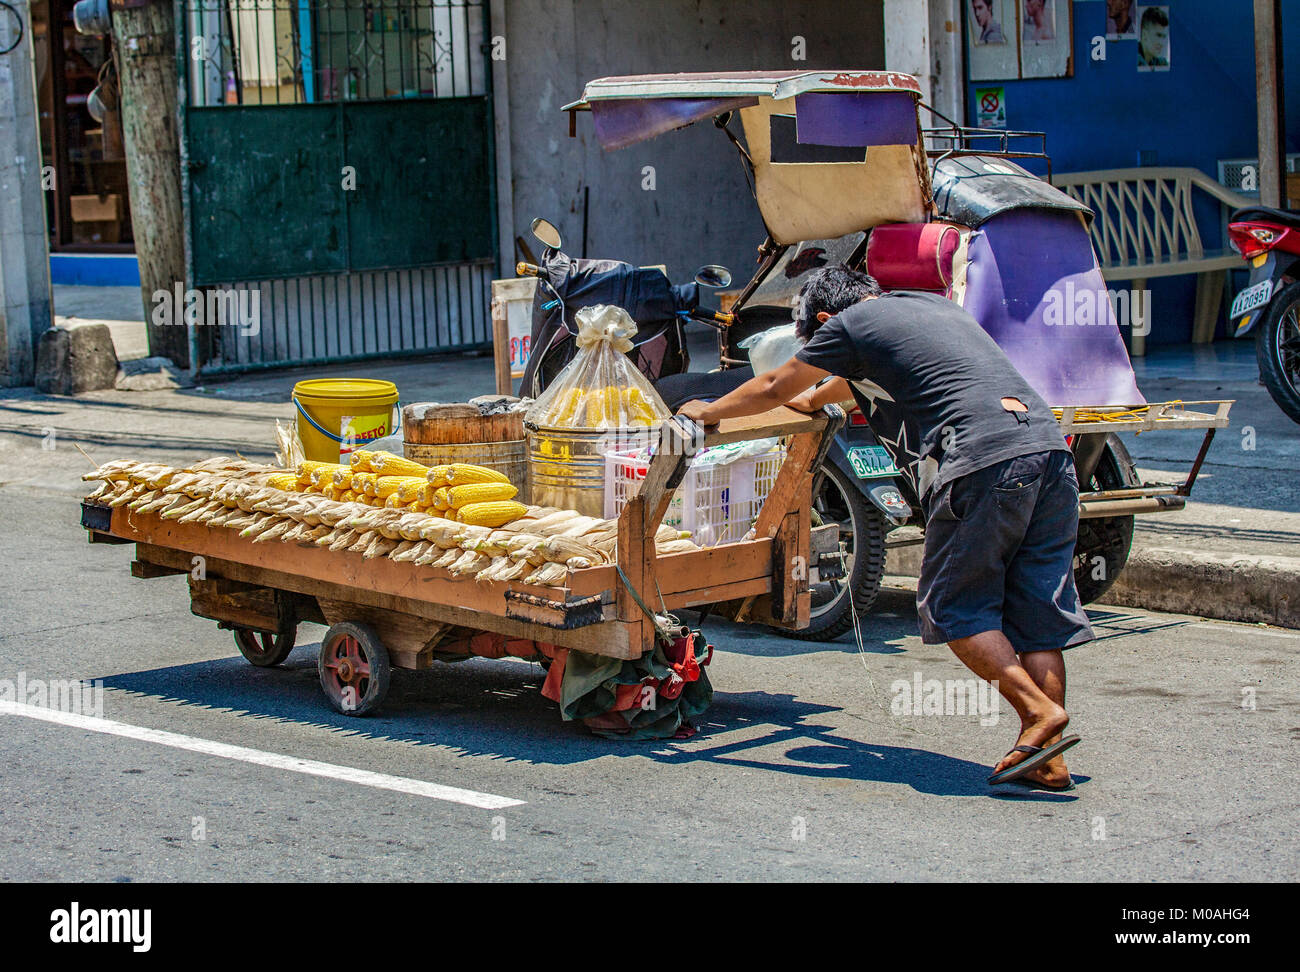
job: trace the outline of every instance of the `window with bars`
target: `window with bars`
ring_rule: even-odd
[[[487,94],[486,65],[483,53],[485,10],[481,0],[188,0],[185,5],[189,58],[189,102],[192,107],[305,104],[341,101],[430,97],[444,98]]]

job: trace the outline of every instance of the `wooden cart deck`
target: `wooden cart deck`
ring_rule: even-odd
[[[812,417],[782,407],[760,416],[727,421],[707,434],[681,418],[664,425],[664,441],[649,466],[643,486],[619,517],[618,563],[570,571],[563,588],[531,586],[518,582],[481,582],[433,568],[292,543],[256,543],[224,529],[166,521],[154,516],[86,504],[82,516],[93,542],[135,542],[137,577],[189,573],[194,613],[252,630],[276,632],[285,609],[276,591],[293,595],[298,620],[363,621],[379,628],[396,667],[427,668],[444,636],[453,629],[490,632],[628,660],[653,650],[655,631],[627,584],[654,610],[742,602],[751,618],[790,628],[807,626],[810,606],[811,508],[812,469],[843,416],[834,406]],[[757,518],[753,539],[702,550],[658,557],[652,539],[684,474],[691,448],[780,435],[790,437],[787,457]]]

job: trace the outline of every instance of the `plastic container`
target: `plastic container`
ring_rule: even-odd
[[[753,455],[737,455],[724,462],[709,462],[705,454],[690,461],[682,483],[671,501],[663,522],[676,529],[690,531],[693,540],[703,547],[742,541],[751,529],[766,498],[773,486],[785,457],[785,448],[777,445],[768,451]],[[617,517],[629,499],[635,496],[648,471],[649,461],[642,450],[618,450],[605,453],[604,517]]]
[[[394,408],[398,401],[398,390],[392,382],[368,379],[337,379],[324,378],[299,381],[294,388],[292,398],[298,412],[297,425],[305,459],[326,462],[345,462],[352,452],[395,431]]]

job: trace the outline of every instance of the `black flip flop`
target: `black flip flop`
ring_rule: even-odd
[[[1059,755],[1081,741],[1079,735],[1064,737],[1048,747],[1039,747],[1024,745],[1015,746],[1010,752],[1020,752],[1028,754],[1027,758],[1000,772],[989,777],[987,781],[989,785],[998,785],[1015,781]]]

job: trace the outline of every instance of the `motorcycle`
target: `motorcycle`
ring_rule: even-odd
[[[1261,377],[1271,396],[1284,413],[1300,424],[1300,212],[1262,207],[1248,207],[1233,212],[1229,226],[1230,244],[1251,267],[1248,285],[1235,296],[1230,308],[1229,322],[1234,338],[1254,332],[1256,355]]]

